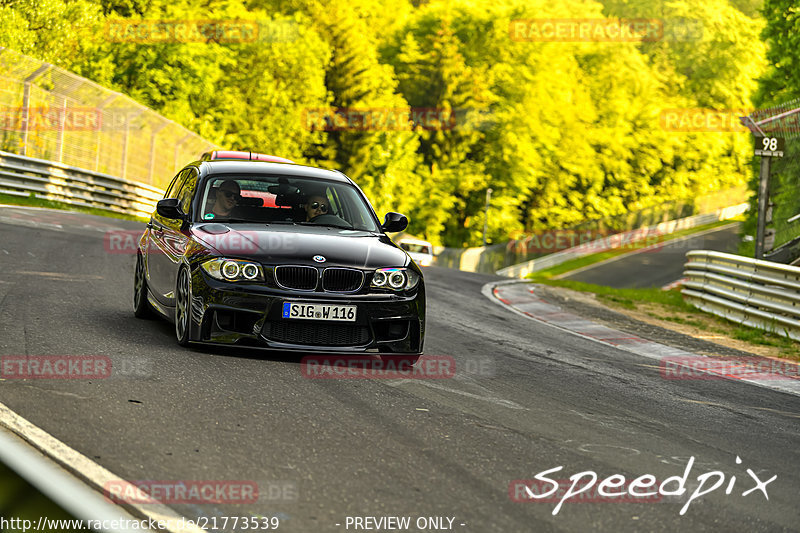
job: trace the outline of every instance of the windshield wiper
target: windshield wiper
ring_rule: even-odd
[[[345,226],[340,224],[326,223],[304,222],[300,222],[299,224],[308,226],[325,227],[330,227],[349,230],[354,229],[352,225]]]
[[[251,220],[242,218],[230,217],[229,218],[221,219],[204,220],[203,223],[232,223],[230,222],[239,223],[251,223],[256,224],[259,222]]]

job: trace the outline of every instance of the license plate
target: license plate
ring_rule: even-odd
[[[353,305],[312,304],[283,302],[282,317],[290,319],[324,320],[333,321],[356,321],[356,310],[357,306]]]

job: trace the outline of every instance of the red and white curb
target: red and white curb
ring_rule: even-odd
[[[661,287],[661,290],[667,291],[672,290],[681,286],[690,279],[685,277],[665,285]]]
[[[714,365],[719,359],[712,357],[706,357],[652,341],[599,324],[563,310],[558,306],[544,300],[536,292],[537,285],[532,283],[512,280],[508,281],[488,283],[482,287],[482,293],[491,301],[529,319],[560,329],[574,335],[633,353],[660,362],[667,358],[672,361],[678,358],[687,358],[695,362],[707,362],[707,370],[699,370],[710,374],[800,396],[800,379],[789,376],[772,376],[768,379],[751,378],[746,375],[714,372]],[[794,365],[787,361],[781,361],[781,365]],[[698,372],[697,366],[693,366],[689,370]]]

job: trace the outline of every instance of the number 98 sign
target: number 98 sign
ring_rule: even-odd
[[[757,137],[755,140],[755,156],[774,157],[783,157],[784,153],[785,141],[783,138],[773,137]]]

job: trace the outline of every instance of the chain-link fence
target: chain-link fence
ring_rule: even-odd
[[[764,247],[764,259],[785,263],[789,263],[800,257],[800,98],[776,107],[756,111],[743,121],[751,130],[757,139],[772,137],[784,138],[785,142],[783,157],[771,157],[770,166],[765,238]]]
[[[128,97],[57,67],[0,46],[0,150],[66,164],[164,188],[181,166],[198,158],[201,153],[218,147],[174,122],[165,118]]]

